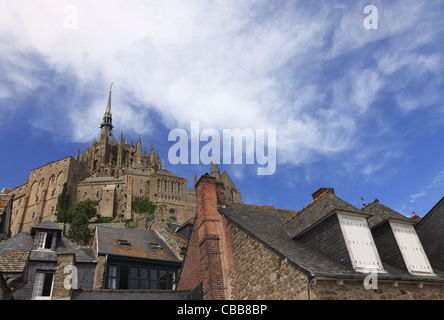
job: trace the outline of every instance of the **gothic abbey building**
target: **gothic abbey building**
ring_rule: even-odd
[[[81,201],[89,198],[98,201],[98,213],[103,217],[111,217],[115,220],[135,219],[135,214],[132,209],[132,201],[134,197],[147,196],[155,203],[166,205],[170,221],[184,222],[195,216],[195,191],[187,188],[187,179],[176,175],[164,168],[158,153],[152,144],[149,153],[142,146],[140,135],[137,142],[128,144],[121,133],[118,142],[113,134],[113,130],[111,106],[111,90],[101,126],[101,133],[99,139],[86,147],[85,152],[81,154],[79,149],[74,159],[70,156],[56,161],[52,161],[41,167],[31,170],[30,176],[23,185],[14,188],[10,193],[14,195],[11,224],[11,230],[12,236],[28,229],[46,220],[56,221],[56,209],[58,198],[66,182],[71,205],[76,201]]]

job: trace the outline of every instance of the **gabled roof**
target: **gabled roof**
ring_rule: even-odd
[[[45,261],[57,261],[57,253],[68,252],[73,252],[76,258],[76,262],[81,263],[95,263],[94,259],[83,250],[74,244],[63,235],[57,238],[55,251],[45,251],[33,250],[33,236],[29,230],[18,234],[4,241],[0,242],[0,253],[31,253],[29,256],[29,260],[40,260],[43,256]],[[45,223],[39,225],[50,226],[50,224]],[[46,254],[38,254],[43,251]]]
[[[35,225],[31,228],[31,234],[34,235],[36,230],[37,230],[56,231],[60,233],[62,230],[60,227],[53,222],[49,220],[45,220],[39,224]]]
[[[330,258],[323,254],[311,248],[307,245],[297,240],[290,238],[283,227],[289,219],[293,223],[297,220],[291,219],[297,214],[306,213],[316,215],[320,214],[323,207],[325,212],[332,212],[336,210],[350,211],[352,209],[360,213],[356,208],[335,197],[334,198],[329,195],[324,195],[324,201],[330,202],[329,199],[333,202],[328,205],[318,199],[302,210],[298,212],[266,206],[258,206],[246,204],[228,204],[224,207],[218,208],[219,213],[241,230],[252,237],[283,258],[287,259],[294,266],[309,277],[320,277],[358,279],[363,279],[367,274],[355,271],[352,266],[348,266]],[[382,280],[396,280],[435,281],[444,283],[444,279],[442,273],[437,273],[440,277],[426,276],[416,276],[387,264],[382,261],[385,269],[387,273],[378,274],[378,278]],[[319,205],[308,211],[304,211],[313,204]],[[330,246],[335,247],[334,242]]]
[[[258,206],[246,204],[228,204],[223,208],[218,208],[219,212],[243,231],[250,235],[279,255],[287,259],[303,272],[310,276],[318,275],[332,275],[352,277],[354,276],[361,276],[357,272],[340,264],[325,256],[309,248],[303,244],[290,238],[282,227],[282,224],[294,215],[295,211],[274,208],[269,206]]]
[[[389,220],[393,220],[405,222],[412,224],[415,224],[416,222],[406,217],[386,206],[379,202],[380,201],[376,199],[365,206],[361,211],[370,215],[372,215],[368,219],[368,223],[370,228],[375,227]]]
[[[342,211],[360,214],[363,214],[359,209],[337,197],[330,191],[327,191],[326,193],[310,203],[301,210],[297,212],[289,219],[285,222],[284,227],[286,231],[291,238],[294,238],[302,234],[337,210]]]
[[[97,226],[96,231],[97,251],[99,255],[110,255],[148,259],[171,262],[180,262],[173,252],[168,246],[157,234],[154,230],[147,230],[124,228],[101,226]]]

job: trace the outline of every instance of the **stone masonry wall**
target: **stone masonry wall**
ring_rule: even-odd
[[[307,276],[298,270],[285,259],[281,258],[274,252],[232,224],[228,224],[231,239],[233,246],[233,258],[236,274],[236,281],[240,299],[253,300],[282,300],[286,299],[293,300],[304,300],[308,299],[315,300],[444,300],[444,285],[440,284],[412,282],[408,283],[391,281],[378,281],[376,289],[365,289],[363,280],[352,280],[338,281],[338,279],[326,280],[318,280],[310,284],[309,289]]]
[[[415,283],[399,283],[378,281],[377,285],[377,289],[366,289],[363,284],[363,281],[344,281],[344,284],[338,284],[337,281],[317,281],[316,284],[310,287],[310,298],[314,300],[444,300],[444,290],[443,285],[424,283],[422,287]]]
[[[240,299],[251,300],[295,300],[306,299],[307,277],[305,275],[269,249],[247,234],[240,230],[234,224],[229,224],[228,226],[233,247],[233,257],[236,273],[237,286]]]

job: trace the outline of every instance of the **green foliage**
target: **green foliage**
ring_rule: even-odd
[[[67,183],[65,182],[63,186],[63,188],[62,192],[58,197],[58,201],[56,207],[57,222],[67,222],[68,207],[69,201],[69,196],[67,192]]]
[[[97,214],[97,210],[96,206],[98,205],[98,201],[90,199],[88,199],[83,201],[77,202],[68,210],[68,212],[66,216],[66,222],[71,223],[73,222],[76,217],[76,216],[81,215],[87,215],[86,216],[88,220],[96,216]]]
[[[91,236],[91,232],[89,228],[88,217],[84,214],[78,214],[73,220],[70,226],[68,233],[68,238],[78,243],[85,244],[89,242]]]
[[[141,214],[146,214],[148,220],[153,220],[154,218],[154,212],[156,208],[156,205],[152,202],[150,201],[149,197],[144,198],[142,197],[134,197],[132,203],[132,208],[136,213]]]
[[[88,200],[77,202],[68,210],[66,217],[66,222],[71,223],[68,233],[68,238],[78,243],[87,244],[89,241],[91,234],[89,227],[89,220],[94,217],[97,213],[97,209],[96,207],[98,203],[96,200],[86,199]]]
[[[125,222],[125,227],[128,228],[137,228],[138,225],[137,222],[132,219],[126,219]]]
[[[103,217],[99,214],[97,214],[96,217],[97,217],[95,221],[93,222],[96,223],[111,223],[113,218],[111,217]]]

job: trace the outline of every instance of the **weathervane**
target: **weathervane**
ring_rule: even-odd
[[[361,195],[360,199],[362,200],[363,204],[364,207],[366,204],[363,197]]]

